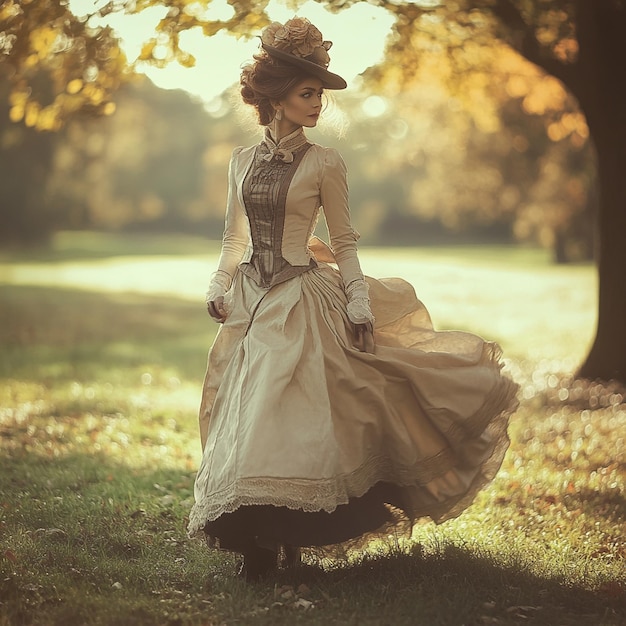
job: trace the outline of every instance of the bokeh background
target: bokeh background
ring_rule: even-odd
[[[326,0],[322,2],[226,0],[6,0],[0,3],[0,626],[20,624],[429,624],[625,625],[626,621],[626,290],[623,285],[626,262],[626,5],[623,0]],[[310,18],[333,43],[331,69],[347,78],[349,89],[331,95],[320,127],[307,132],[312,140],[338,148],[348,165],[352,216],[360,235],[360,257],[366,274],[403,277],[412,283],[440,329],[464,328],[501,343],[508,373],[520,383],[520,405],[510,425],[511,446],[499,475],[465,514],[441,527],[419,522],[410,540],[374,546],[341,561],[320,563],[307,554],[305,571],[281,574],[267,585],[247,588],[233,577],[234,560],[184,536],[199,451],[196,417],[207,353],[217,328],[205,312],[204,293],[218,258],[224,215],[227,164],[233,147],[258,142],[260,129],[238,100],[238,70],[259,49],[255,35],[272,20],[285,21],[295,14]]]

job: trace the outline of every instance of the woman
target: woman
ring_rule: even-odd
[[[409,529],[415,519],[427,516],[438,522],[457,516],[497,471],[508,446],[507,419],[516,406],[516,385],[501,374],[498,347],[466,332],[434,332],[428,314],[409,284],[399,279],[375,280],[363,277],[356,250],[357,234],[350,222],[345,166],[337,151],[308,142],[302,127],[315,127],[322,109],[323,89],[344,89],[346,81],[327,70],[330,45],[307,19],[295,18],[282,25],[275,22],[262,32],[262,50],[241,74],[242,98],[255,108],[266,135],[257,146],[234,150],[229,169],[229,190],[222,252],[207,295],[208,314],[222,324],[210,352],[200,415],[203,458],[195,483],[195,504],[190,515],[189,534],[205,533],[211,545],[243,554],[245,579],[254,580],[277,568],[277,553],[286,553],[288,562],[297,561],[300,546],[328,546],[371,534]],[[321,209],[329,230],[330,248],[312,235]]]

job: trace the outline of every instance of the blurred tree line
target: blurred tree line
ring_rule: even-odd
[[[340,94],[337,104],[351,124],[341,140],[332,128],[316,140],[338,147],[349,165],[352,209],[365,243],[407,245],[467,241],[532,241],[551,248],[558,262],[592,259],[594,247],[595,166],[585,123],[575,101],[558,82],[498,41],[463,49],[463,54],[443,54],[422,31],[411,32],[413,51],[402,48],[399,64],[370,69],[360,93]],[[111,30],[90,27],[90,16],[74,17],[64,0],[9,2],[0,9],[5,56],[0,67],[0,99],[0,241],[7,243],[41,242],[57,229],[119,229],[204,232],[215,239],[221,235],[226,165],[233,145],[251,143],[255,136],[231,105],[237,94],[225,95],[221,106],[211,114],[184,92],[160,90],[143,77],[131,73]],[[177,31],[194,26],[183,5],[173,7],[160,27],[167,34],[171,58],[189,65],[194,60],[178,48]],[[245,2],[235,8],[241,13],[231,24],[205,23],[209,35],[222,27],[241,34],[263,25],[263,6],[247,7]],[[140,58],[150,59],[157,43],[163,48],[163,32],[145,45]],[[449,41],[450,33],[443,28],[433,35]],[[98,14],[115,9],[109,3]]]
[[[342,137],[330,122],[322,132],[308,133],[321,143],[338,147],[349,165],[353,217],[366,243],[392,245],[452,243],[462,241],[533,241],[552,248],[558,261],[589,259],[592,255],[593,165],[588,142],[582,142],[572,150],[567,139],[552,141],[545,132],[545,119],[525,115],[521,99],[506,98],[493,114],[494,124],[482,129],[471,111],[439,86],[422,83],[394,98],[343,93],[329,107],[329,118],[344,116],[350,122]],[[142,75],[127,79],[114,95],[115,113],[107,116],[76,115],[54,133],[41,132],[25,123],[12,123],[10,95],[6,86],[0,90],[0,193],[2,200],[1,240],[5,242],[39,242],[58,229],[99,229],[205,233],[208,237],[219,238],[222,232],[227,163],[233,146],[255,142],[257,129],[232,103],[237,99],[236,89],[224,95],[211,114],[185,92],[159,89]]]
[[[90,25],[89,16],[77,17],[70,12],[66,1],[5,0],[0,5],[0,239],[3,243],[40,241],[66,223],[64,210],[54,206],[54,201],[45,193],[51,179],[51,167],[60,139],[55,133],[62,129],[64,122],[78,115],[111,115],[115,110],[109,96],[119,88],[128,73],[127,61],[110,29]]]

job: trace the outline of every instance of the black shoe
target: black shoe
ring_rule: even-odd
[[[301,551],[299,547],[295,546],[288,545],[284,545],[284,557],[283,566],[286,568],[295,568],[301,565]]]
[[[237,575],[242,577],[248,582],[256,582],[277,570],[277,554],[273,551],[255,546],[244,553],[242,561],[238,568]]]

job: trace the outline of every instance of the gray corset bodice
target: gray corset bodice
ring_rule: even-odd
[[[288,189],[294,174],[303,156],[311,145],[307,143],[294,147],[291,162],[274,151],[264,141],[257,146],[252,165],[243,183],[243,195],[245,210],[249,220],[253,251],[250,261],[240,265],[241,271],[255,281],[261,287],[271,287],[318,266],[312,258],[306,266],[292,266],[282,256],[281,250],[285,217],[285,207]]]

